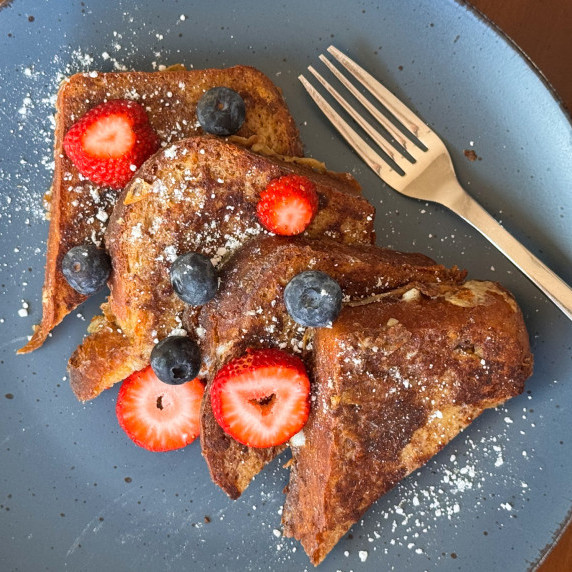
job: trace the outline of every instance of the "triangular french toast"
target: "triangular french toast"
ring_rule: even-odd
[[[314,337],[313,390],[314,399],[309,419],[298,442],[304,444],[292,448],[293,460],[283,515],[284,533],[301,541],[313,564],[317,565],[372,503],[407,475],[421,466],[488,407],[494,407],[523,391],[525,379],[532,373],[532,358],[527,334],[520,310],[512,296],[496,283],[470,281],[463,284],[411,284],[378,301],[354,307],[345,307],[332,328],[318,329]]]
[[[143,72],[81,73],[70,77],[63,82],[57,97],[54,154],[55,165],[53,183],[48,195],[50,224],[47,248],[47,257],[42,300],[43,316],[32,337],[18,353],[27,353],[41,346],[50,332],[64,317],[85,300],[86,296],[71,288],[61,273],[62,258],[71,247],[90,242],[99,245],[119,192],[91,182],[82,176],[63,150],[63,138],[72,125],[89,110],[104,101],[121,98],[138,101],[144,106],[152,126],[164,146],[181,139],[203,133],[195,112],[197,102],[206,90],[216,86],[231,87],[243,97],[246,108],[246,118],[234,140],[285,156],[302,156],[302,148],[297,129],[280,92],[264,74],[251,67],[239,66],[226,69],[186,70],[179,65],[173,71]]]
[[[174,294],[168,270],[177,256],[188,251],[201,252],[218,264],[240,246],[263,231],[255,213],[260,194],[271,180],[290,173],[302,174],[314,182],[319,199],[318,212],[303,235],[311,237],[327,236],[336,241],[352,244],[371,244],[374,240],[373,222],[374,209],[359,193],[359,187],[352,177],[317,172],[308,167],[260,155],[215,137],[196,137],[177,142],[148,160],[121,194],[110,219],[106,235],[106,244],[112,259],[113,271],[110,280],[111,294],[103,308],[104,314],[92,322],[89,335],[71,357],[69,367],[72,389],[80,400],[90,399],[131,373],[148,365],[151,350],[157,342],[182,326],[181,316],[186,304]],[[190,336],[196,337],[191,321],[187,326]]]
[[[311,370],[314,329],[308,329],[299,325],[288,315],[283,298],[284,288],[295,275],[306,270],[319,270],[327,273],[340,284],[346,301],[379,295],[416,281],[426,284],[444,283],[459,284],[466,274],[456,268],[447,269],[421,254],[406,254],[370,245],[348,245],[336,243],[330,239],[286,238],[265,236],[254,239],[241,248],[224,266],[221,272],[219,292],[201,311],[200,325],[205,334],[202,344],[202,352],[206,363],[208,380],[206,391],[208,397],[214,373],[230,360],[243,354],[249,348],[275,347],[301,356]],[[210,399],[203,399],[201,415],[201,447],[213,480],[232,498],[239,497],[251,480],[284,446],[266,449],[246,447],[225,434],[213,416]]]

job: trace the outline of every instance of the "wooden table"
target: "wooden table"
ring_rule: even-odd
[[[509,36],[528,56],[540,70],[552,86],[568,112],[572,114],[572,0],[467,0]],[[572,523],[567,528],[560,540],[539,568],[537,572],[572,572]]]

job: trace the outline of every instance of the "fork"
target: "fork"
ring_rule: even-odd
[[[318,81],[379,147],[381,154],[372,148],[324,98],[302,74],[299,79],[317,105],[354,150],[385,183],[403,195],[425,201],[435,202],[445,206],[469,223],[494,245],[538,287],[572,321],[572,288],[522,245],[473,199],[463,189],[457,179],[448,150],[439,136],[394,95],[370,74],[334,46],[330,46],[326,49],[340,65],[344,68],[384,106],[387,114],[381,113],[347,78],[324,54],[318,57],[329,70],[379,124],[382,129],[374,128],[312,65],[307,68]],[[388,120],[387,115],[391,115],[395,121]]]

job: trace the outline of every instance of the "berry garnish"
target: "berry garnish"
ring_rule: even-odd
[[[226,87],[215,87],[205,92],[197,104],[197,117],[203,130],[214,135],[225,136],[231,135],[237,132],[242,125],[245,119],[246,110],[243,98],[235,91]]]
[[[64,256],[62,260],[62,272],[70,286],[80,293],[86,295],[90,295],[98,291],[104,286],[111,271],[111,263],[108,254],[102,249],[97,247],[93,244],[87,244],[71,248]]]
[[[330,327],[341,311],[342,298],[342,291],[338,283],[326,273],[318,271],[305,271],[295,276],[287,285],[284,291],[284,300],[288,313],[297,323],[307,327]]]
[[[196,306],[202,305],[209,301],[215,294],[218,286],[218,278],[215,270],[209,258],[197,252],[187,252],[176,259],[173,263],[170,269],[170,278],[175,292],[182,300],[191,305]]]
[[[200,371],[201,363],[201,358],[200,351],[196,343],[186,336],[177,336],[173,335],[165,338],[155,345],[151,353],[150,362],[152,368],[159,380],[167,384],[177,385],[182,384],[196,377]]]
[[[266,349],[254,350],[250,349],[242,356],[229,361],[215,376],[210,393],[211,404],[215,418],[224,431],[238,442],[248,446],[261,448],[276,446],[285,442],[302,429],[306,422],[309,414],[309,401],[310,383],[303,362],[297,357],[277,349]]]
[[[119,189],[123,188],[132,177],[135,170],[151,155],[159,148],[159,140],[151,126],[145,109],[135,101],[118,99],[103,103],[93,108],[80,118],[68,131],[63,142],[65,152],[82,175],[97,184]]]
[[[311,222],[318,209],[318,197],[315,184],[305,177],[298,175],[287,175],[276,179],[272,179],[260,196],[257,206],[257,213],[260,223],[268,230],[276,234],[290,236],[302,233]]]
[[[182,385],[175,386],[165,384],[158,379],[150,366],[142,370],[134,373],[123,382],[118,395],[116,406],[116,412],[119,423],[130,439],[140,446],[151,451],[168,451],[181,448],[189,444],[200,434],[200,408],[204,390],[203,384],[196,378]]]

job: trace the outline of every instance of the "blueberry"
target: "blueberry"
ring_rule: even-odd
[[[205,131],[214,135],[227,136],[236,133],[240,128],[244,122],[246,111],[245,104],[243,98],[235,91],[226,87],[214,87],[206,92],[199,100],[197,106],[197,116],[200,124]]]
[[[70,286],[80,293],[85,295],[89,295],[94,293],[101,289],[105,284],[109,276],[111,269],[111,264],[109,256],[103,249],[97,247],[93,244],[87,244],[71,248],[65,255],[62,261],[62,272]]]
[[[176,259],[173,263],[170,270],[170,276],[174,291],[182,300],[191,305],[196,306],[202,305],[209,301],[215,295],[218,285],[218,278],[215,270],[209,258],[197,252],[187,252]]]
[[[342,290],[338,283],[326,273],[318,271],[305,271],[295,276],[287,285],[284,291],[284,300],[289,315],[299,324],[309,327],[330,327],[340,313],[342,302]]]
[[[193,379],[198,375],[201,364],[201,358],[200,351],[197,344],[192,340],[185,336],[168,336],[155,345],[151,353],[150,362],[152,368],[155,374],[162,382],[173,385],[177,385],[182,384]]]

